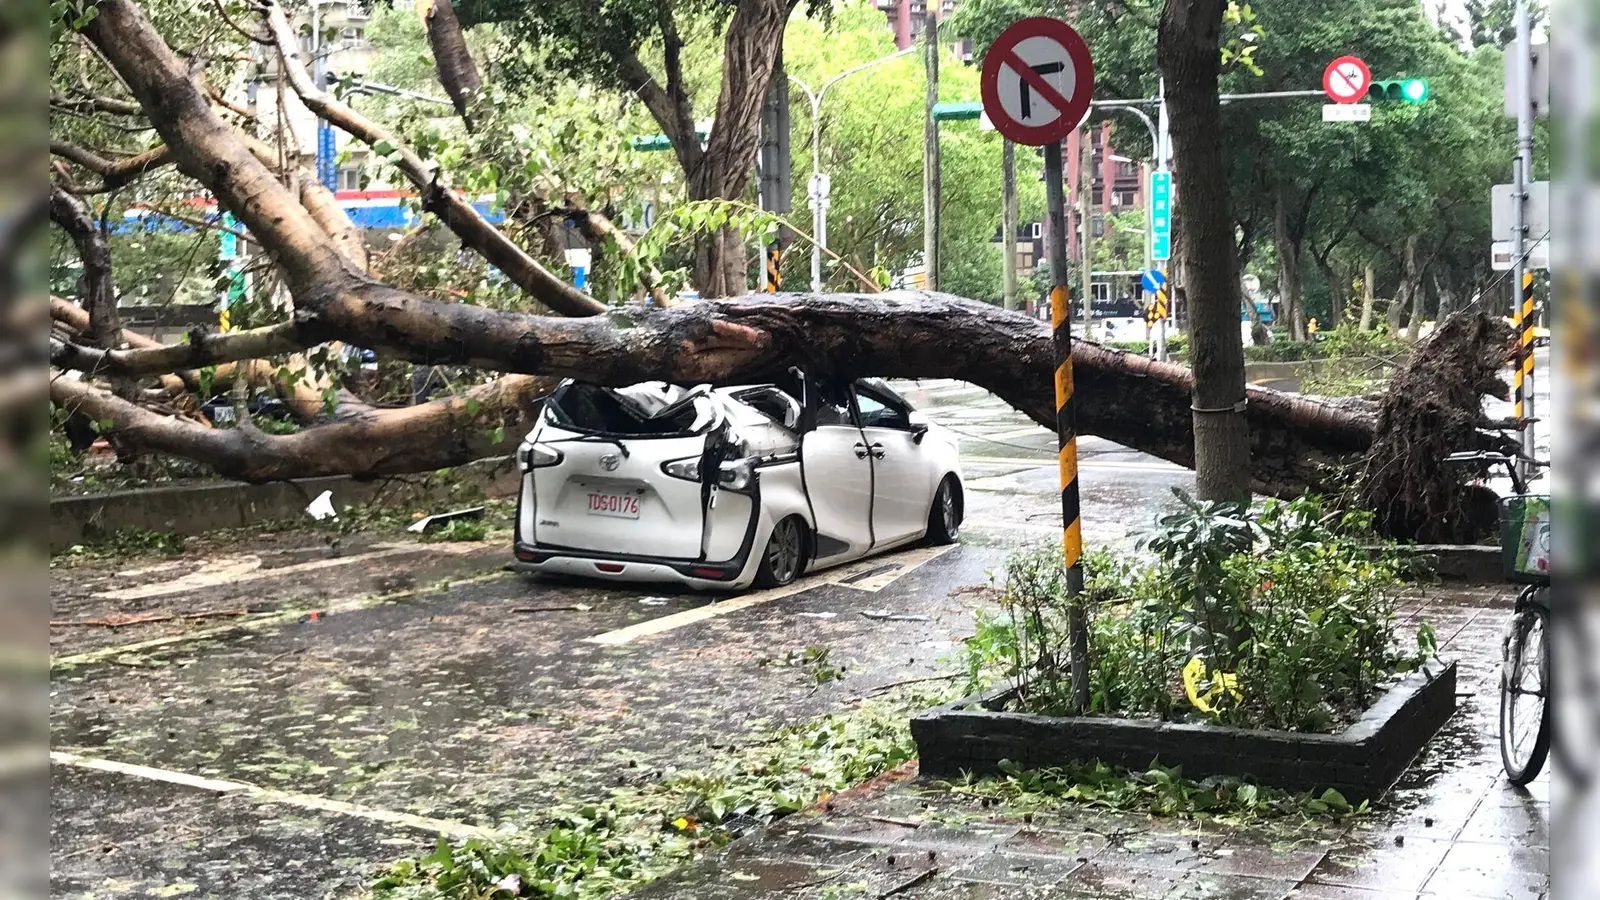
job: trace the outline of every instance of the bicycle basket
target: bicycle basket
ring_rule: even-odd
[[[1500,502],[1500,519],[1503,569],[1507,580],[1516,583],[1548,584],[1550,579],[1551,513],[1550,497],[1543,495],[1518,495],[1502,498]]]

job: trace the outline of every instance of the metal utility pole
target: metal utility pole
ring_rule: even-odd
[[[1079,132],[1081,145],[1078,186],[1080,237],[1079,243],[1081,267],[1082,310],[1084,321],[1084,334],[1086,338],[1092,337],[1092,304],[1093,300],[1092,279],[1093,240],[1092,235],[1093,185],[1094,181],[1093,168],[1094,151],[1091,129],[1086,120]]]
[[[1532,458],[1535,448],[1535,429],[1531,421],[1535,416],[1533,362],[1533,346],[1522,337],[1531,325],[1522,319],[1533,315],[1530,278],[1526,263],[1527,243],[1526,207],[1531,173],[1533,145],[1533,124],[1532,93],[1533,73],[1531,31],[1527,0],[1516,0],[1515,9],[1517,86],[1507,86],[1507,95],[1516,101],[1516,153],[1513,164],[1514,221],[1512,237],[1512,317],[1518,324],[1518,353],[1515,376],[1515,416],[1530,420],[1523,428],[1520,435],[1523,454]],[[1533,473],[1532,467],[1524,463],[1524,470],[1530,477]]]
[[[1170,138],[1168,110],[1165,100],[1164,78],[1158,84],[1158,107],[1155,150],[1157,171],[1170,179]],[[1176,290],[1168,262],[1171,240],[1166,240],[1167,248],[1161,259],[1161,272],[1166,278],[1165,291],[1168,299],[1166,315],[1157,322],[1157,359],[1163,361],[1168,359],[1167,343],[1168,321],[1176,317]],[[1166,216],[1165,231],[1170,235],[1173,218],[1174,198],[1168,195],[1166,209],[1159,211]],[[1147,214],[1150,218],[1152,245],[1154,240],[1155,221],[1153,217],[1159,213],[1152,207],[1153,196],[1147,199]],[[1147,191],[1153,194],[1149,187],[1154,181],[1146,181]]]
[[[1002,138],[1002,223],[1004,262],[1003,285],[1003,307],[1008,310],[1018,309],[1017,284],[1017,235],[1019,215],[1015,173],[1015,145],[1010,141]]]
[[[827,208],[829,204],[830,178],[820,170],[820,108],[828,90],[845,77],[896,58],[915,52],[916,47],[910,47],[892,54],[849,68],[823,83],[820,90],[815,91],[794,76],[787,76],[788,82],[804,91],[810,105],[812,129],[811,143],[813,170],[808,183],[808,200],[812,209],[813,244],[811,263],[811,287],[814,292],[823,291],[822,262],[822,248],[827,247]]]
[[[780,48],[761,117],[761,145],[758,157],[759,181],[759,202],[762,209],[782,215],[790,212],[791,172],[789,103],[789,83],[785,77],[782,53]],[[764,249],[764,275],[762,281],[765,292],[775,292],[779,288],[781,255],[791,244],[793,236],[788,226],[780,225],[779,230]]]
[[[924,44],[926,81],[924,146],[923,150],[924,176],[924,252],[925,286],[926,290],[938,290],[940,262],[940,162],[938,127],[933,111],[938,102],[938,74],[939,52],[938,23],[930,7],[924,22]]]

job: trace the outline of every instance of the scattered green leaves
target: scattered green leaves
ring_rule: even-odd
[[[1106,809],[1145,812],[1161,816],[1184,815],[1244,820],[1297,815],[1336,819],[1368,812],[1366,801],[1355,807],[1334,788],[1320,792],[1293,793],[1229,777],[1214,777],[1199,781],[1183,778],[1181,768],[1154,764],[1143,772],[1119,769],[1095,760],[1058,768],[1024,770],[1009,761],[1000,762],[1001,775],[961,781],[951,786],[954,792],[1001,804],[1007,813],[1028,814],[1064,801]]]

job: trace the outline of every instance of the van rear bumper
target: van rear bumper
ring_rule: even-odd
[[[736,589],[747,587],[753,578],[742,577],[749,561],[745,556],[724,564],[676,560],[620,554],[600,554],[562,548],[547,547],[516,541],[513,554],[523,568],[536,572],[628,582],[658,582],[675,583],[698,589]]]

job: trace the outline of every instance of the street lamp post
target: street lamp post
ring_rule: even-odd
[[[847,69],[825,82],[819,91],[814,91],[791,74],[787,79],[805,93],[811,108],[813,172],[808,183],[808,196],[813,212],[813,240],[811,274],[811,287],[814,293],[823,290],[822,270],[822,248],[826,246],[826,211],[829,201],[829,179],[820,169],[820,106],[828,90],[839,81],[847,76],[887,61],[915,52],[915,46]]]

